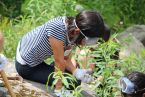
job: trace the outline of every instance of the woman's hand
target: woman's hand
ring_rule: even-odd
[[[93,72],[91,69],[76,69],[73,74],[78,80],[80,80],[85,83],[91,83],[89,82],[93,81],[93,77],[91,76]]]

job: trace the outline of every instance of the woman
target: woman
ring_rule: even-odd
[[[145,74],[144,74],[140,72],[134,72],[130,73],[127,77],[122,77],[120,81],[121,90],[123,95],[123,97],[145,97]]]
[[[110,32],[106,31],[102,17],[97,12],[93,11],[82,11],[74,17],[57,17],[53,19],[50,20],[43,25],[40,26],[23,36],[19,43],[17,48],[16,61],[16,69],[19,74],[20,75],[24,78],[30,80],[42,83],[46,84],[45,83],[47,82],[47,78],[53,71],[57,72],[57,68],[64,72],[66,70],[72,74],[79,80],[88,83],[92,80],[90,73],[93,72],[89,69],[79,69],[74,66],[71,61],[71,58],[70,53],[73,46],[71,45],[84,45],[84,44],[88,45],[96,43],[98,38],[103,38],[106,42],[109,38],[110,34]],[[53,54],[55,65],[51,64],[52,65],[48,65],[43,61],[46,59],[50,56],[52,56]],[[55,84],[55,89],[57,90],[61,89],[62,85],[60,85],[61,81],[58,81],[56,85]],[[50,79],[49,84],[50,85],[52,84],[53,80],[54,79]],[[55,66],[56,68],[53,67]]]

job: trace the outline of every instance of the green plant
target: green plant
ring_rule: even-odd
[[[119,14],[121,20],[125,23],[126,23],[126,21],[131,23],[138,24],[144,24],[145,22],[144,16],[145,18],[145,12],[141,9],[144,9],[145,8],[144,4],[145,6],[145,1],[143,0],[123,0],[117,1],[119,0],[113,0],[113,2],[112,2],[115,7],[115,10],[117,14]]]
[[[113,56],[118,57],[118,55],[116,55],[116,52],[118,52],[120,47],[120,45],[112,40],[117,36],[115,34],[109,41],[105,43],[106,42],[98,44],[97,46],[92,47],[90,47],[94,50],[90,52],[90,54],[91,58],[89,63],[95,63],[96,65],[94,72],[94,76],[96,79],[94,87],[97,95],[99,95],[101,97],[115,97],[115,95],[118,95],[117,80],[122,74],[123,76],[123,72],[119,70],[119,66],[118,68],[117,65],[118,63],[119,65],[120,61],[118,58],[117,60],[111,57]]]
[[[5,39],[4,43],[4,47],[3,51],[5,55],[9,58],[14,58],[16,53],[16,49],[18,42],[24,34],[30,30],[35,27],[35,21],[32,19],[28,19],[24,16],[20,16],[20,18],[19,16],[20,20],[15,19],[11,19],[11,21],[9,18],[3,17],[0,24],[0,31],[4,33],[4,39]]]
[[[0,3],[0,15],[5,16],[10,18],[14,18],[20,15],[21,13],[21,6],[24,1],[25,0],[1,0]]]
[[[71,16],[75,14],[74,8],[75,4],[75,1],[73,0],[42,0],[44,1],[38,0],[26,0],[26,1],[23,5],[22,10],[25,14],[32,18],[37,19],[37,21],[41,23],[45,22],[49,19],[57,16]]]
[[[55,84],[59,81],[57,80],[61,80],[65,87],[66,85],[66,88],[69,88],[69,86],[73,86],[74,88],[73,83],[73,82],[77,80],[70,74],[68,73],[63,73],[63,72],[59,70],[56,72],[51,73],[48,77],[48,82],[47,80],[46,86],[48,89],[48,85],[50,78],[50,77],[54,78],[54,81],[51,87],[52,88],[54,88]],[[70,82],[69,84],[67,80],[70,80]]]
[[[125,75],[128,75],[126,74],[133,72],[131,71],[136,71],[145,72],[145,69],[141,67],[144,67],[145,65],[145,59],[144,61],[145,57],[145,49],[143,49],[139,54],[133,53],[127,57],[123,59],[122,60],[120,66],[121,64],[121,68]]]
[[[121,24],[122,21],[121,20],[119,14],[118,14],[120,10],[118,11],[114,10],[118,7],[116,5],[115,7],[113,3],[114,1],[112,0],[76,0],[79,2],[76,2],[84,7],[84,9],[91,10],[95,10],[99,12],[103,18],[106,24],[107,24],[111,27],[113,31],[111,32],[119,32],[123,30],[126,26],[128,23],[127,24],[125,23]]]
[[[76,78],[72,75],[68,73],[63,73],[63,72],[59,70],[56,72],[51,73],[48,77],[48,82],[47,80],[46,87],[48,91],[48,84],[51,77],[55,79],[54,80],[52,84],[51,89],[53,89],[55,85],[58,81],[59,80],[61,80],[63,84],[63,88],[66,89],[70,88],[71,87],[75,88],[73,89],[75,90],[71,90],[73,96],[76,97],[81,97],[82,96],[81,93],[82,90],[80,86],[75,87],[75,86],[74,82],[77,82]],[[67,97],[65,95],[64,93],[64,97]]]
[[[30,31],[35,27],[40,25],[52,18],[58,16],[74,16],[76,13],[75,8],[76,4],[80,4],[86,9],[93,9],[98,11],[102,15],[105,22],[112,28],[112,32],[119,32],[132,24],[145,24],[145,13],[143,9],[145,8],[145,0],[119,0],[121,1],[115,0],[24,0],[17,1],[15,0],[9,0],[5,1],[1,0],[0,3],[0,31],[4,33],[5,40],[3,53],[8,57],[15,59],[16,49],[18,42],[24,34]],[[96,67],[93,76],[95,77],[95,81],[90,84],[92,87],[100,97],[114,97],[121,92],[117,89],[117,81],[120,77],[129,73],[133,71],[140,71],[145,72],[144,65],[145,67],[145,49],[139,54],[132,54],[128,57],[127,57],[122,60],[116,60],[111,57],[118,57],[115,53],[119,51],[120,45],[111,40],[116,37],[114,35],[109,42],[105,43],[97,44],[97,46],[93,46],[81,48],[87,53],[83,54],[82,57],[89,57],[86,61],[87,64],[92,63],[96,63]],[[73,76],[60,72],[51,75],[55,78],[53,85],[54,86],[58,79],[62,79],[65,86],[68,87],[68,84],[74,87],[73,83],[74,79]],[[80,92],[81,92],[80,86],[73,91],[72,91],[74,96],[77,97],[81,96]],[[23,3],[22,10],[23,14],[19,16],[17,15],[21,14],[20,5],[13,6],[16,2]],[[75,57],[82,66],[80,59],[75,56]],[[67,82],[67,79],[72,80],[71,84]],[[47,62],[53,61],[51,57]],[[11,18],[3,17],[5,16],[9,16]],[[17,17],[12,19],[11,17]],[[91,47],[93,50],[91,51]],[[125,40],[128,41],[130,40]],[[78,51],[77,54],[78,56]]]
[[[71,95],[73,95],[75,97],[82,97],[81,90],[82,92],[82,90],[81,86],[77,86],[77,88],[74,83],[75,82],[77,82],[76,78],[72,75],[68,73],[63,73],[63,72],[59,70],[56,72],[51,73],[48,77],[48,82],[47,80],[46,87],[48,91],[48,84],[51,77],[55,79],[54,80],[52,84],[51,89],[53,89],[55,85],[58,81],[59,80],[61,79],[63,85],[63,89],[66,90],[71,87],[75,88],[73,89],[75,90],[69,90],[71,91]],[[64,97],[67,97],[65,95],[64,93]]]
[[[82,90],[81,86],[76,86],[78,87],[73,87],[76,89],[72,90],[72,95],[75,97],[82,97],[82,93],[81,95]]]

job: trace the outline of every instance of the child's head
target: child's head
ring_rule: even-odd
[[[3,45],[3,41],[4,41],[2,33],[0,33],[0,52],[2,49]]]
[[[122,77],[120,81],[120,85],[122,90],[122,93],[124,97],[145,97],[145,74],[144,74],[140,72],[134,72],[130,73],[127,77]]]

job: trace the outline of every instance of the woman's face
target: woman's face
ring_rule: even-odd
[[[80,43],[81,46],[82,44],[82,46],[86,44],[86,40],[87,39],[83,38]]]
[[[78,41],[80,34],[80,29],[76,29],[74,30],[68,33],[70,34],[68,34],[70,42],[74,43],[72,42],[76,42],[77,39]],[[81,38],[83,39],[79,40],[79,45],[84,45],[85,43],[85,38]]]

